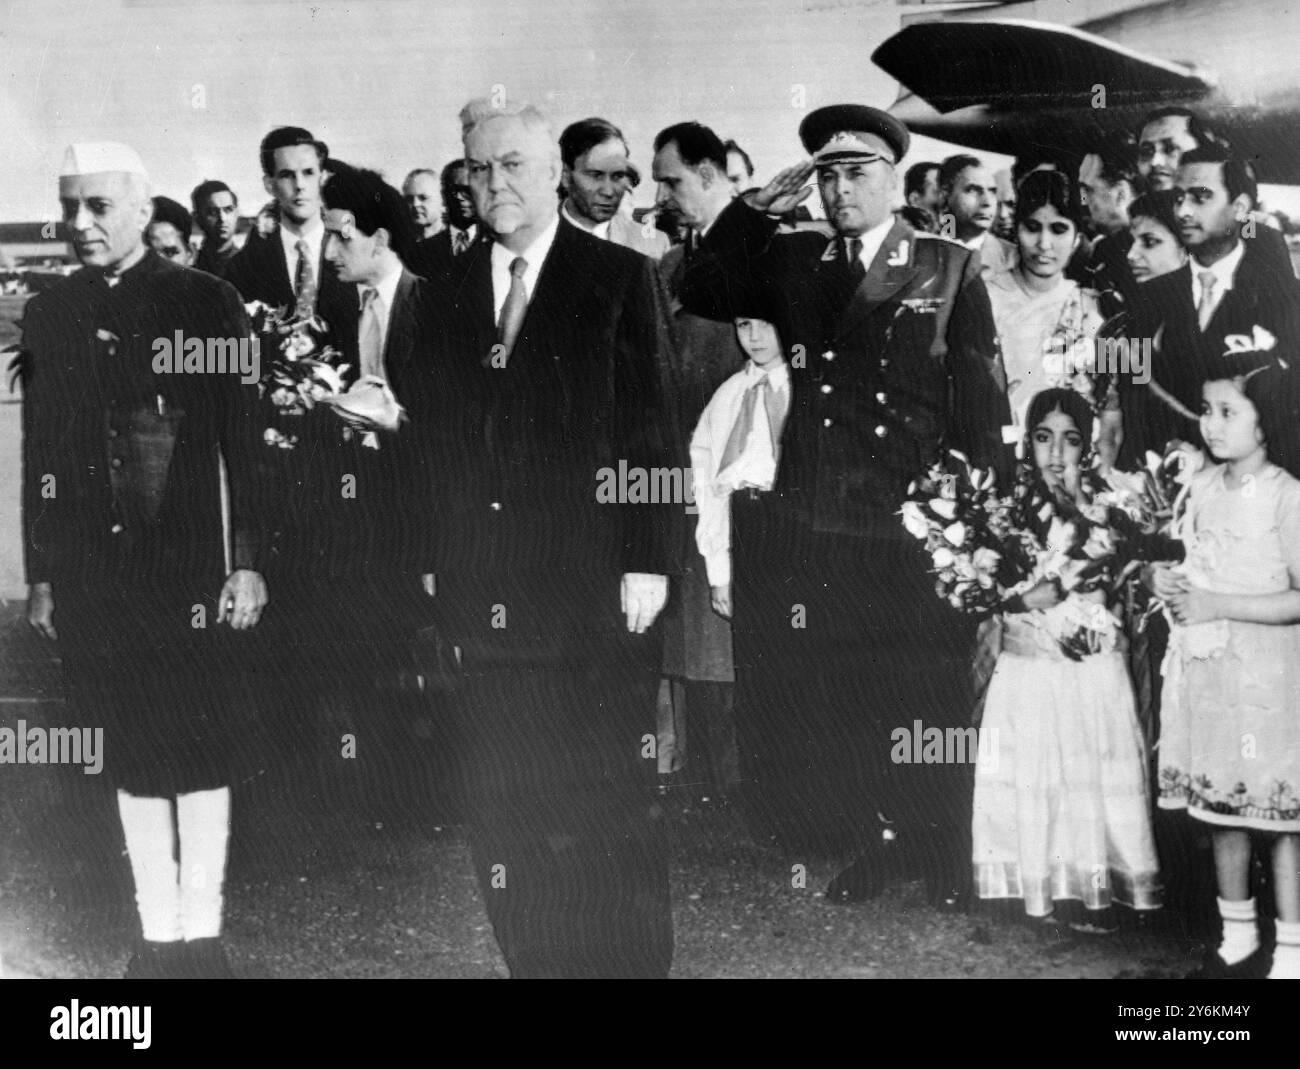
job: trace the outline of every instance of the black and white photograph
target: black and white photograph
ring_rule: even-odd
[[[1300,7],[1263,0],[264,0],[0,2],[0,285],[0,977],[56,982],[19,986],[33,1035],[145,1048],[188,978],[228,1009],[260,1000],[241,980],[696,979],[970,980],[955,996],[970,1014],[996,980],[1148,980],[1091,987],[1085,1044],[1248,1042],[1271,985],[1204,988],[1181,980],[1300,980],[1300,67]]]

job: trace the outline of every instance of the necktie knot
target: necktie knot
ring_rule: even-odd
[[[509,270],[512,277],[518,279],[522,279],[526,273],[528,265],[526,260],[522,257],[517,257],[512,260]]]
[[[295,243],[295,248],[300,257],[304,257],[308,256],[310,249],[308,244],[305,239],[300,238]]]
[[[367,308],[372,308],[374,303],[378,296],[378,292],[376,288],[372,287],[366,287],[362,289],[361,298],[361,304],[363,313]]]
[[[854,265],[860,262],[863,244],[860,238],[854,237],[848,238],[848,256],[850,265]]]

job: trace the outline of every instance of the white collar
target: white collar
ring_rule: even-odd
[[[860,235],[856,238],[863,244],[858,257],[866,270],[870,268],[871,264],[879,252],[889,233],[895,224],[895,220],[892,214],[881,223]],[[846,237],[840,237],[844,241],[851,240]]]
[[[609,240],[611,219],[598,224],[591,224],[576,217],[568,208],[568,199],[561,205],[561,213],[569,223],[603,240]]]
[[[283,245],[287,255],[296,252],[296,247],[299,240],[305,241],[318,259],[320,249],[323,243],[324,233],[323,220],[318,216],[307,221],[300,229],[300,234],[294,235],[282,221],[279,227],[279,231]]]
[[[402,267],[400,262],[392,267],[391,271],[375,283],[358,283],[358,293],[359,299],[367,288],[372,288],[377,291],[378,299],[382,302],[386,316],[391,315],[395,302],[396,292],[402,276]]]
[[[1244,256],[1245,249],[1244,242],[1239,239],[1233,251],[1209,267],[1202,266],[1193,258],[1191,262],[1194,296],[1199,301],[1201,284],[1200,277],[1206,271],[1213,273],[1218,290],[1222,292],[1232,289],[1236,272]]]
[[[493,242],[491,256],[494,269],[500,264],[508,273],[510,264],[517,256],[522,256],[529,266],[525,277],[535,277],[535,273],[540,271],[541,267],[553,244],[558,231],[559,217],[557,213],[528,247],[521,253],[514,253],[498,241]]]
[[[780,389],[789,388],[789,366],[783,357],[780,362],[761,369],[751,360],[747,360],[744,372],[747,387],[765,376],[773,388]]]

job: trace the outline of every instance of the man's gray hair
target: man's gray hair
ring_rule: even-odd
[[[505,101],[498,105],[487,97],[473,99],[461,109],[460,118],[462,124],[463,138],[467,140],[471,132],[482,123],[498,117],[518,117],[532,130],[543,134],[548,142],[555,143],[555,150],[558,155],[559,148],[553,133],[551,123],[544,113],[531,104],[524,102]]]

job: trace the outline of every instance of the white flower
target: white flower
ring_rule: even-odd
[[[949,549],[945,547],[941,547],[933,552],[933,564],[936,569],[946,569],[952,567],[956,560],[955,554]]]
[[[1276,345],[1276,337],[1265,329],[1258,325],[1253,325],[1251,335],[1227,335],[1224,340],[1225,346],[1225,355],[1240,353],[1261,352],[1271,351]]]
[[[960,547],[964,544],[967,534],[967,526],[958,520],[944,529],[944,536],[953,547]]]
[[[307,356],[315,349],[311,338],[304,333],[294,331],[281,343],[281,349],[289,360],[297,360]]]
[[[924,517],[920,504],[914,501],[908,501],[903,504],[901,511],[903,525],[912,536],[919,539],[924,539],[929,532],[929,526]]]
[[[1114,537],[1110,529],[1103,526],[1096,526],[1090,529],[1088,537],[1083,547],[1084,554],[1094,560],[1105,558],[1113,555],[1116,547]]]
[[[988,547],[978,547],[972,555],[972,564],[979,573],[992,573],[997,567],[1002,555],[997,551]]]
[[[956,512],[956,501],[942,498],[932,498],[929,503],[930,509],[936,514],[945,519],[954,519]]]

